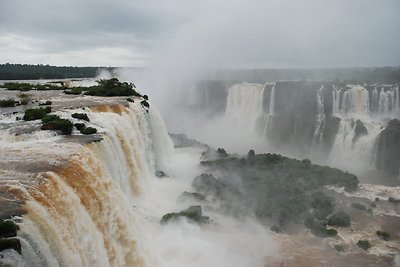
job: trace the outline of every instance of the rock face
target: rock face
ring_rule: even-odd
[[[367,129],[361,120],[358,119],[355,121],[354,136],[352,140],[353,143],[357,142],[358,140],[361,136],[368,135],[368,131]]]
[[[164,224],[171,221],[176,220],[179,218],[184,217],[191,221],[198,223],[202,223],[206,222],[210,219],[206,216],[202,216],[202,207],[200,206],[190,206],[189,208],[181,211],[177,213],[169,213],[163,216],[161,220],[161,224]]]
[[[380,134],[378,139],[377,146],[376,165],[377,169],[382,170],[392,175],[397,176],[399,175],[400,165],[400,120],[394,119],[389,121],[388,125]]]

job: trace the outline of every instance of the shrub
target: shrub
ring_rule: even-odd
[[[92,127],[84,127],[80,129],[80,133],[81,133],[85,135],[93,134],[97,133],[97,129]]]
[[[47,101],[43,103],[39,103],[39,106],[45,106],[53,104],[52,103],[52,101],[48,100]]]
[[[383,240],[388,241],[390,238],[390,234],[388,232],[384,231],[382,231],[378,230],[376,233],[380,239],[381,238]]]
[[[318,191],[318,192],[312,194],[311,197],[311,206],[314,210],[313,214],[319,219],[323,219],[325,218],[334,211],[334,204],[333,199],[329,197],[322,193],[322,192]]]
[[[51,107],[47,107],[45,108],[39,108],[29,109],[25,110],[25,114],[24,115],[23,120],[28,121],[34,120],[41,119],[47,114],[51,112]]]
[[[85,124],[83,123],[75,123],[74,125],[76,129],[80,131],[81,129],[85,127]]]
[[[56,119],[56,120],[48,122],[49,123],[44,123],[41,128],[43,130],[60,130],[62,135],[70,135],[72,132],[73,127],[73,123],[70,121],[66,119]]]
[[[14,107],[15,105],[15,100],[13,99],[3,99],[1,100],[0,101],[0,107]]]
[[[337,226],[346,227],[350,226],[350,222],[351,223],[349,215],[345,212],[344,211],[340,211],[332,215],[328,218],[327,224],[331,226]]]
[[[150,107],[149,103],[145,100],[144,100],[140,102],[143,107],[149,108]]]
[[[72,113],[72,118],[83,120],[87,121],[89,122],[90,120],[87,114],[85,113],[74,113],[73,115]]]
[[[68,90],[63,91],[65,94],[70,95],[80,95],[84,89],[80,87],[75,87],[73,88],[72,88]]]
[[[358,247],[362,248],[362,249],[367,251],[370,247],[371,249],[371,245],[369,241],[367,240],[359,240],[356,244]]]
[[[45,123],[51,122],[54,121],[61,119],[58,115],[52,115],[48,114],[46,115],[42,118],[42,122]]]

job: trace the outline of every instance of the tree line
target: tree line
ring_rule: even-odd
[[[13,64],[8,63],[4,64],[0,64],[0,80],[18,80],[41,79],[54,79],[77,78],[92,78],[97,76],[102,70],[111,71],[115,70],[115,67],[87,67],[65,66],[54,66],[38,64],[39,65],[19,64]]]

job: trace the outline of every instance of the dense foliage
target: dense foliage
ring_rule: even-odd
[[[37,108],[29,109],[25,110],[25,113],[23,117],[23,120],[28,121],[34,120],[41,119],[51,112],[51,107],[48,107],[44,108]]]
[[[325,229],[326,221],[329,215],[333,213],[335,209],[334,199],[327,196],[321,191],[325,185],[335,185],[339,187],[344,187],[347,192],[357,190],[358,180],[355,175],[331,167],[315,165],[308,160],[302,161],[288,158],[275,154],[265,154],[255,155],[252,151],[247,158],[236,158],[230,157],[201,162],[203,165],[223,175],[218,179],[205,175],[199,177],[194,180],[193,185],[197,191],[205,194],[224,195],[227,190],[241,197],[248,200],[259,218],[270,218],[275,220],[281,225],[290,222],[302,222],[306,216],[310,216]],[[232,177],[240,177],[240,188],[232,181]],[[328,234],[333,234],[330,230]]]
[[[39,65],[17,64],[10,64],[0,64],[0,80],[18,80],[41,79],[53,79],[76,78],[92,78],[97,76],[101,70],[112,71],[116,68],[108,67],[61,67],[45,65]]]
[[[0,107],[14,107],[15,105],[15,100],[13,99],[1,99],[0,102]]]

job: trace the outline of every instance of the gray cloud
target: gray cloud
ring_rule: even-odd
[[[201,1],[165,0],[130,1],[126,0],[113,1],[99,0],[39,0],[33,1],[11,0],[0,0],[0,62],[15,62],[84,65],[92,65],[96,64],[128,66],[145,65],[172,65],[177,68],[232,67],[315,67],[400,65],[400,2],[396,0],[375,1],[371,0],[339,0],[335,1],[321,0],[292,1],[286,0],[205,0]]]

